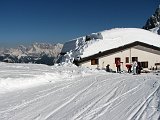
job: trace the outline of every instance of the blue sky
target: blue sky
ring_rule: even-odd
[[[53,43],[63,43],[72,39],[92,33],[97,32],[108,29],[120,27],[120,28],[125,27],[137,27],[141,28],[145,23],[148,18],[152,15],[158,6],[160,2],[159,0],[0,0],[0,47],[15,47],[21,44],[26,45],[36,42]]]

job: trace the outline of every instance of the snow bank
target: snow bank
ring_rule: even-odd
[[[77,50],[83,50],[79,48],[86,47],[84,46],[90,43],[86,41],[94,40],[103,39],[103,35],[102,37],[101,33],[92,33],[91,35],[87,35],[87,36],[80,37],[76,39],[66,42],[63,47],[61,52],[64,53],[66,53],[73,50],[79,51]],[[81,51],[80,52],[81,54]]]
[[[79,68],[76,66],[72,64],[66,64],[51,66],[42,65],[38,64],[18,64],[0,63],[1,68],[0,71],[0,93],[5,93],[3,92],[11,91],[19,89],[23,89],[40,85],[45,84],[50,84],[50,82],[54,83],[55,82],[70,80],[74,80],[74,78],[82,77],[83,76],[88,75],[91,73],[96,72],[96,70],[91,70],[87,68]]]
[[[27,64],[12,64],[0,63],[1,67],[0,72],[0,92],[10,91],[18,89],[22,89],[35,86],[42,84],[46,84],[50,82],[56,82],[64,79],[65,78],[67,78],[71,79],[71,77],[69,77],[69,71],[64,71],[63,73],[59,71],[56,71],[51,67],[43,65]],[[68,80],[66,79],[64,80]]]

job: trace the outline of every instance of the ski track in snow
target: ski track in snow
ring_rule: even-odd
[[[146,103],[150,103],[153,99],[153,95],[157,92],[160,91],[160,86],[158,86],[145,100],[138,106],[140,107],[136,107],[138,108],[129,116],[127,120],[133,120],[131,119],[139,120],[146,109],[146,108],[148,105],[149,104],[146,105]]]
[[[88,117],[88,115],[90,120],[96,119],[103,115],[104,113],[105,115],[105,113],[113,102],[117,101],[116,100],[124,98],[124,100],[126,95],[127,97],[127,94],[131,94],[134,90],[135,93],[135,90],[139,88],[141,85],[140,85],[138,86],[137,86],[134,88],[126,92],[121,95],[116,97],[114,96],[118,88],[118,85],[116,88],[115,86],[113,90],[111,90],[111,92],[107,95],[105,94],[106,95],[102,96],[102,98],[101,98],[97,101],[95,102],[97,103],[99,101],[104,97],[107,97],[108,96],[108,100],[106,101],[109,101],[105,103],[107,104],[104,104],[101,106],[95,109],[88,113],[87,114],[86,116]],[[90,116],[94,116],[92,117],[90,119]],[[78,120],[82,119],[80,118],[78,119],[76,120]]]
[[[37,92],[31,95],[35,96],[33,95],[35,94],[36,95],[42,93],[48,93],[44,95],[42,95],[40,96],[35,98],[35,99],[30,100],[26,102],[21,103],[23,104],[17,105],[15,106],[3,111],[0,111],[0,114],[7,112],[10,112],[16,109],[19,109],[23,107],[27,106],[27,105],[37,101],[38,100],[45,98],[46,96],[50,96],[49,95],[59,91],[67,88],[73,84],[74,83],[67,83],[69,84],[65,84],[61,86],[57,86],[59,87],[56,86],[55,88],[51,88],[43,90]],[[56,87],[57,89],[55,89]]]
[[[70,86],[68,84],[68,86],[57,89],[54,91],[47,93],[46,95],[40,96],[36,98],[29,101],[23,103],[19,105],[13,107],[4,111],[0,111],[0,114],[7,112],[14,111],[12,110],[19,109],[26,106],[27,105],[37,101],[38,100],[39,100],[47,96],[49,96],[49,95],[59,91],[60,90],[64,89]],[[46,92],[49,90],[45,90]],[[53,89],[48,89],[51,90]]]
[[[70,99],[66,102],[60,106],[56,109],[46,116],[45,120],[46,120],[53,114],[58,111],[71,102],[76,98],[82,94],[95,84],[97,82],[95,78],[95,82],[94,82],[81,91],[80,91]]]
[[[12,105],[12,103],[10,107],[3,108],[0,112],[0,119],[3,120],[47,120],[107,120],[118,120],[116,119],[122,120],[126,119],[127,120],[146,120],[151,118],[155,118],[155,120],[158,120],[160,116],[158,111],[160,108],[160,103],[157,103],[160,96],[160,87],[159,82],[153,82],[148,78],[144,76],[134,76],[127,74],[102,74],[96,75],[89,76],[82,78],[76,78],[77,80],[68,81],[64,83],[62,82],[56,84],[51,82],[51,85],[43,89],[43,88],[38,91],[33,92],[31,91],[28,92],[26,88],[26,90],[32,97],[24,100],[20,105],[17,100],[17,105]],[[129,83],[133,80],[138,83],[134,85],[128,87]],[[51,97],[56,96],[60,96],[61,99],[55,101],[51,101],[55,99]],[[148,86],[147,85],[151,82],[154,85],[150,89],[152,90],[148,90]],[[126,102],[128,105],[123,109],[119,109],[121,105],[122,107]],[[24,95],[20,93],[20,96],[15,96],[20,99]],[[135,97],[135,99],[131,100],[130,105],[127,101]],[[114,115],[115,110],[118,116]],[[65,96],[65,91],[68,91]],[[29,113],[25,111],[30,110]],[[45,101],[50,103],[44,103]],[[145,94],[141,93],[145,92]],[[33,113],[31,112],[33,109]],[[151,113],[147,112],[150,111]],[[156,77],[158,79],[160,78]]]
[[[96,84],[98,80],[97,81],[97,77],[100,77],[98,76],[97,76],[93,79],[95,79],[94,82],[87,86],[82,90],[77,93],[71,98],[66,102],[53,111],[49,114],[47,116],[45,119],[45,120],[52,116],[52,114],[56,113],[58,111],[70,103],[74,100],[76,99],[89,90],[92,86]],[[110,80],[108,79],[103,79],[105,80],[101,80],[98,82],[102,82],[106,80]],[[116,83],[114,84],[116,84],[120,83],[118,82]],[[122,77],[117,77],[120,78]],[[113,78],[116,79],[118,78]]]
[[[82,119],[81,118],[81,117],[86,111],[89,112],[93,106],[94,106],[105,97],[107,96],[106,93],[105,95],[98,97],[96,98],[98,99],[96,99],[83,110],[78,113],[76,113],[78,114],[74,116],[71,120],[77,119],[76,120]],[[113,95],[109,98],[112,98],[113,97],[115,92],[116,92],[117,88],[116,86],[112,91],[111,89],[111,94],[110,92],[108,96],[113,93]],[[120,82],[118,82],[113,85],[115,86]],[[117,79],[121,77],[116,78],[118,77],[114,78],[115,79]],[[95,80],[97,81],[96,77]],[[103,82],[102,80],[101,82]]]

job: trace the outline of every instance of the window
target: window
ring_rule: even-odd
[[[146,62],[141,62],[142,69],[143,68],[148,68],[148,61],[144,61]]]
[[[126,57],[126,63],[129,63],[129,57]]]
[[[132,57],[132,62],[137,61],[138,61],[138,57]]]
[[[155,63],[155,67],[156,66],[160,65],[160,63]]]
[[[97,59],[91,59],[91,65],[98,65],[99,64],[99,60]]]

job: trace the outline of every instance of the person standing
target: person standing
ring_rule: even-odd
[[[136,75],[137,73],[137,61],[134,61],[133,64],[133,75]]]
[[[117,60],[116,62],[117,72],[118,74],[121,70],[121,67],[120,69],[121,65],[120,60]]]
[[[137,65],[137,74],[141,74],[142,66],[141,67],[141,62],[138,62]]]
[[[126,66],[129,74],[130,73],[133,71],[131,71],[132,65],[131,64],[127,64]]]
[[[110,67],[109,63],[106,67],[106,71],[109,72],[110,72],[110,70],[109,65]]]

